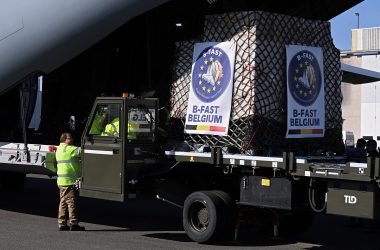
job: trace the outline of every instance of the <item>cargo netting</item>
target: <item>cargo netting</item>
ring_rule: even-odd
[[[173,137],[184,142],[194,149],[202,145],[223,147],[227,150],[248,154],[255,154],[262,149],[268,154],[277,151],[295,151],[305,154],[315,150],[340,151],[342,144],[342,118],[341,105],[342,101],[341,86],[340,51],[334,47],[330,32],[330,26],[329,22],[310,20],[260,11],[238,12],[205,16],[203,35],[196,40],[177,42],[175,59],[173,65],[173,82],[171,86],[171,125],[170,130]],[[234,87],[228,136],[184,134],[184,125],[191,80],[191,72],[194,44],[198,42],[215,42],[234,41],[236,45],[236,54],[233,83]],[[323,51],[325,95],[325,137],[316,139],[285,139],[287,110],[286,85],[286,52],[285,45],[300,45],[321,47]]]

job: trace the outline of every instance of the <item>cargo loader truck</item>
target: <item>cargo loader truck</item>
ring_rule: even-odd
[[[339,156],[319,156],[299,157],[293,152],[283,152],[282,157],[268,157],[229,153],[218,147],[205,148],[201,151],[191,151],[179,143],[170,150],[161,149],[158,143],[158,99],[120,98],[97,98],[81,141],[83,151],[81,187],[80,192],[82,196],[122,201],[141,196],[149,195],[183,208],[183,226],[188,236],[194,241],[205,242],[232,238],[240,223],[257,220],[256,224],[262,225],[263,229],[279,235],[289,235],[306,231],[311,224],[315,213],[323,213],[371,219],[378,218],[380,162],[378,157],[350,158]],[[91,134],[92,123],[99,111],[99,110],[118,110],[122,129],[119,137],[107,137]]]
[[[298,157],[292,152],[283,152],[282,157],[270,157],[228,153],[217,147],[204,149],[203,152],[189,150],[179,144],[171,150],[165,150],[158,144],[158,100],[153,98],[99,97],[95,102],[81,140],[81,147],[83,151],[81,163],[81,176],[79,183],[81,196],[125,202],[130,199],[154,197],[183,209],[183,226],[188,236],[193,240],[199,242],[209,242],[230,239],[237,233],[241,224],[261,225],[262,229],[277,235],[290,235],[305,231],[312,223],[315,212],[370,219],[377,219],[379,215],[380,157],[374,157],[351,159],[341,156],[330,156]],[[54,146],[28,144],[28,150],[24,150],[23,144],[11,143],[1,146],[1,165],[6,166],[14,172],[23,168],[33,172],[54,176],[55,164]],[[120,121],[120,133],[115,136],[105,136],[95,129],[94,121],[101,116],[105,124],[118,117]]]

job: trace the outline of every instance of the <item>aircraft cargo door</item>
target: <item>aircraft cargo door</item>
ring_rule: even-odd
[[[119,201],[124,201],[124,182],[123,151],[122,133],[124,132],[122,128],[124,123],[121,113],[123,108],[123,101],[117,98],[109,100],[97,100],[96,104],[93,109],[90,118],[91,119],[87,126],[85,135],[82,139],[83,150],[82,159],[82,179],[80,192],[80,196]]]

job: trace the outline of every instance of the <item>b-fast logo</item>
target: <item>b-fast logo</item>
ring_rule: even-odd
[[[357,198],[355,196],[345,195],[344,194],[345,203],[348,204],[356,204],[357,202]]]

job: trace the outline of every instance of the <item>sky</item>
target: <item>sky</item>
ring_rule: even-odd
[[[337,48],[341,50],[351,50],[351,29],[357,28],[357,24],[358,18],[354,13],[359,13],[359,27],[362,28],[376,27],[380,27],[380,0],[364,0],[364,1],[330,20],[331,24],[331,30],[333,38],[334,43]]]

